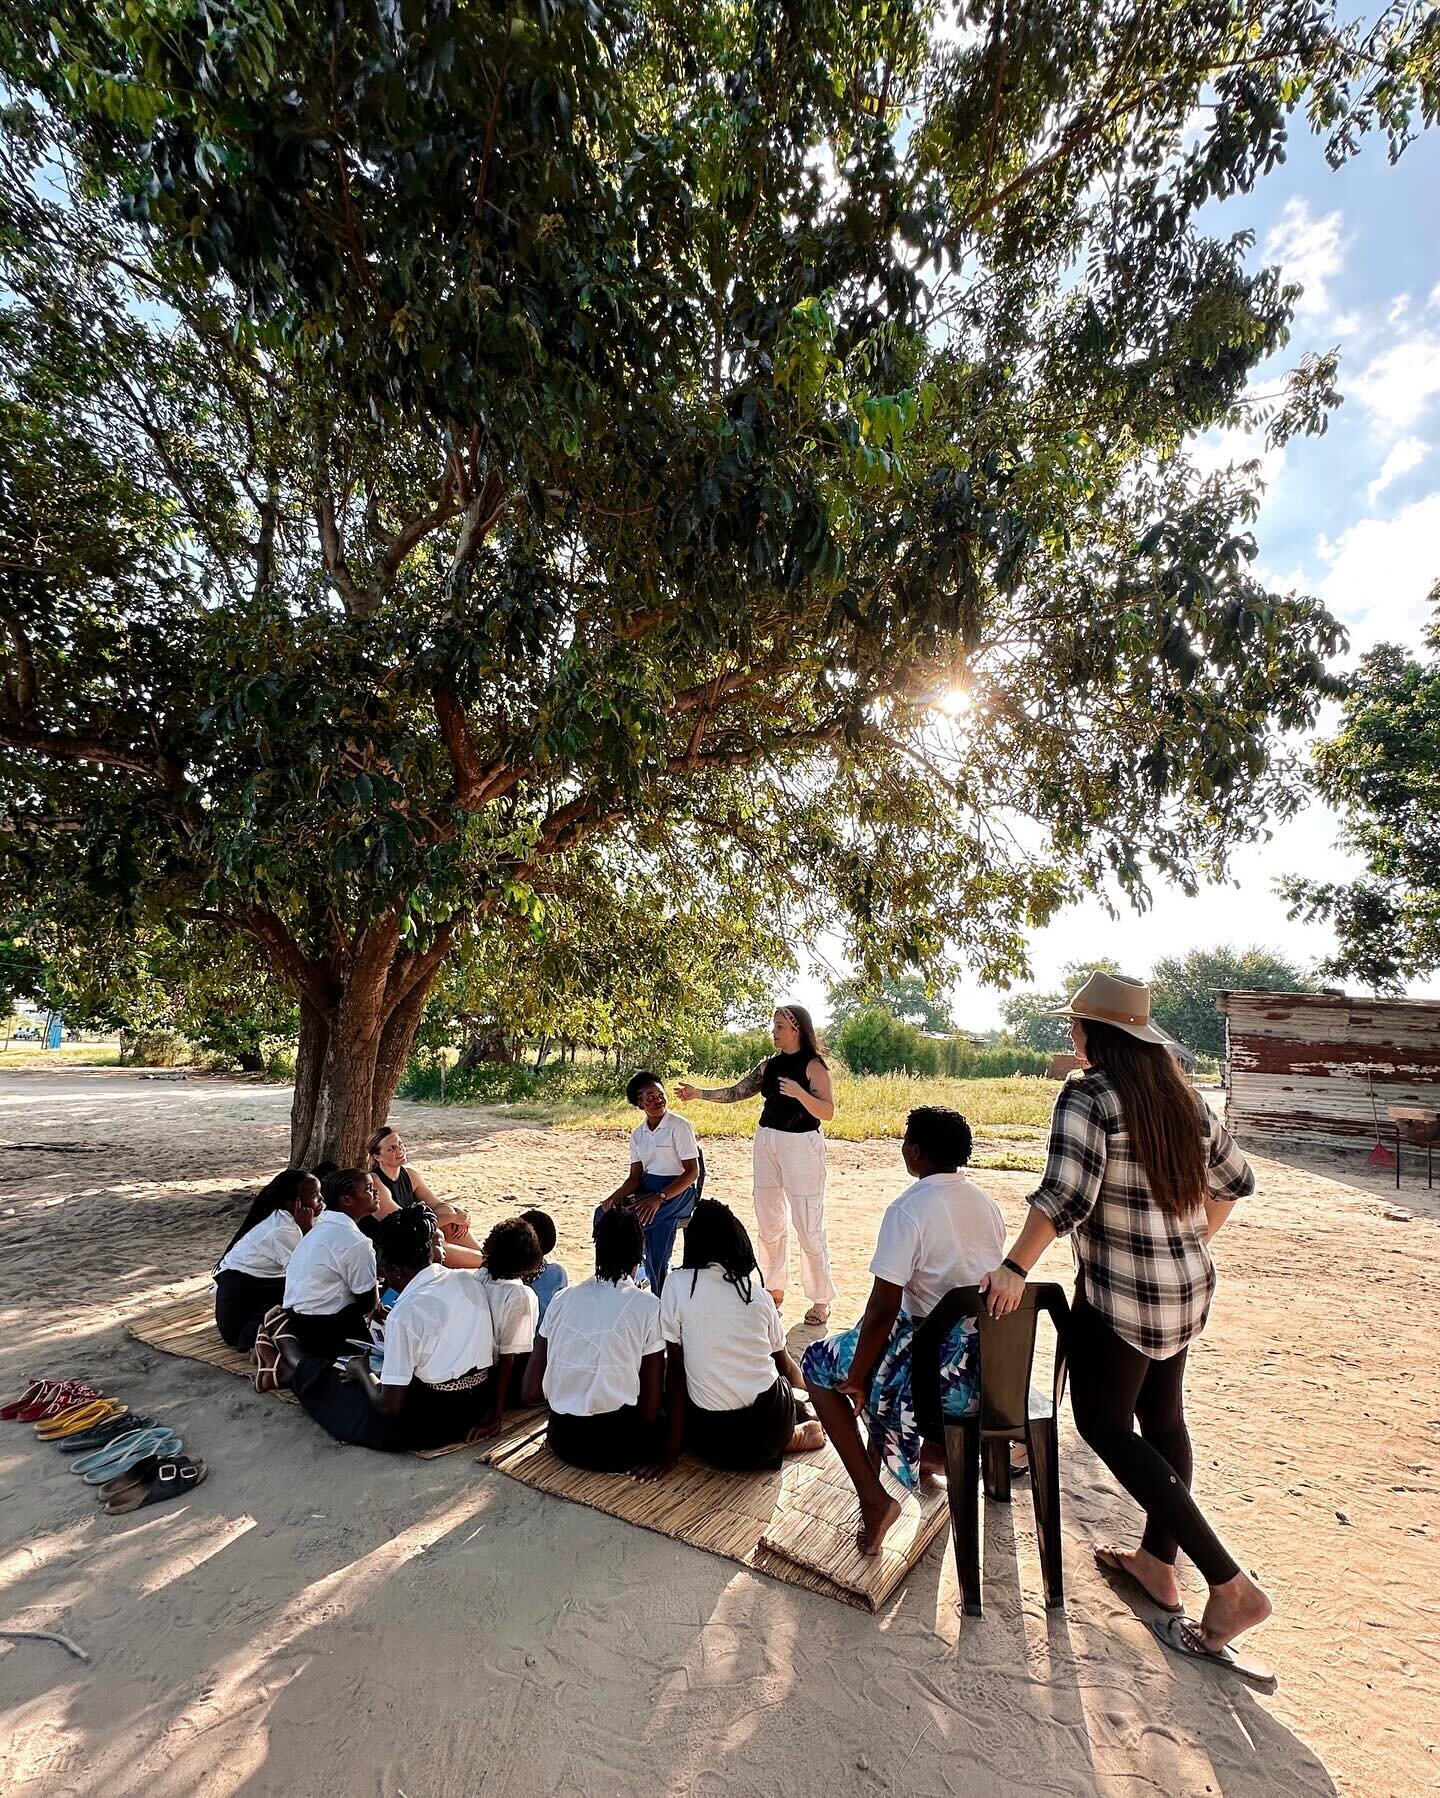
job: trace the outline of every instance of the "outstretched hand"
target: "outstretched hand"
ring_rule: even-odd
[[[677,1084],[675,1091],[676,1098],[683,1102],[692,1102],[700,1097],[699,1089],[689,1082],[682,1082]]]

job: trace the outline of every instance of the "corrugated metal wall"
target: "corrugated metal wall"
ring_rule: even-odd
[[[1394,1134],[1386,1113],[1391,1105],[1440,1107],[1440,1002],[1231,991],[1216,996],[1228,1023],[1228,1122],[1239,1138],[1270,1135],[1299,1140],[1374,1139],[1371,1084],[1384,1133]]]

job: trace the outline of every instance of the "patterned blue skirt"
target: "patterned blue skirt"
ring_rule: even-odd
[[[870,1441],[879,1453],[883,1465],[906,1491],[914,1491],[919,1483],[921,1436],[915,1414],[911,1377],[911,1349],[917,1321],[902,1309],[875,1370],[865,1411]],[[962,1320],[946,1338],[940,1369],[943,1416],[956,1420],[977,1412],[979,1395],[978,1331],[973,1317]],[[835,1389],[849,1373],[860,1336],[859,1323],[844,1332],[815,1341],[805,1351],[801,1365],[807,1383],[822,1389]]]

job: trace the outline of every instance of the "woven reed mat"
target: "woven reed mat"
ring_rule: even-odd
[[[541,1430],[532,1439],[491,1460],[497,1470],[530,1487],[576,1502],[737,1562],[746,1567],[860,1608],[878,1611],[944,1528],[948,1516],[944,1491],[926,1497],[924,1508],[910,1499],[879,1557],[861,1557],[853,1542],[859,1516],[854,1490],[831,1448],[787,1459],[781,1473],[724,1474],[685,1455],[667,1480],[645,1486],[625,1476],[587,1472],[570,1467],[550,1453]],[[849,1528],[837,1531],[830,1518],[842,1514]]]
[[[163,1352],[211,1365],[249,1380],[254,1368],[248,1355],[230,1348],[219,1335],[214,1322],[213,1296],[207,1291],[146,1313],[126,1326],[133,1338]],[[487,1462],[530,1436],[543,1421],[543,1409],[508,1413],[505,1426],[497,1437],[482,1446],[479,1458]],[[469,1445],[462,1442],[417,1452],[418,1458],[430,1459],[445,1457]],[[293,1394],[283,1389],[271,1395],[289,1404],[298,1403]]]

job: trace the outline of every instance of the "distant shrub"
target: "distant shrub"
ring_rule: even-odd
[[[696,1074],[737,1076],[747,1072],[758,1063],[774,1053],[774,1043],[769,1029],[758,1028],[741,1032],[705,1031],[696,1032],[689,1041],[689,1067]]]
[[[170,1068],[191,1063],[194,1053],[190,1045],[177,1033],[170,1031],[149,1031],[123,1035],[121,1043],[121,1061],[126,1065],[141,1067]]]
[[[607,1096],[623,1091],[623,1082],[614,1071],[592,1063],[548,1064],[537,1071],[528,1063],[481,1062],[470,1068],[451,1070],[445,1077],[443,1097],[448,1104],[509,1104],[531,1100],[598,1095]],[[397,1096],[406,1100],[438,1102],[442,1097],[440,1070],[432,1057],[411,1060],[398,1085]]]
[[[1018,1047],[977,1048],[964,1038],[929,1038],[912,1025],[879,1008],[869,1008],[846,1021],[835,1035],[835,1048],[851,1072],[858,1075],[902,1073],[920,1077],[983,1078],[1046,1074],[1050,1058],[1043,1053]]]

